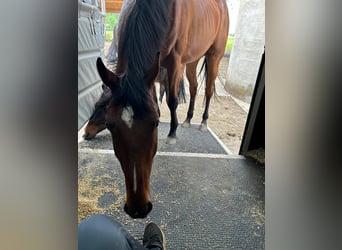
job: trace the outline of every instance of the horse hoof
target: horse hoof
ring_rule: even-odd
[[[183,128],[190,128],[191,124],[189,122],[185,121],[184,121],[182,125]]]
[[[207,126],[206,125],[202,123],[199,127],[199,129],[202,133],[203,132],[207,131]]]
[[[176,138],[172,137],[167,137],[166,144],[170,144],[171,145],[176,144],[176,140],[177,142]]]

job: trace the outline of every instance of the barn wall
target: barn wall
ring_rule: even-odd
[[[236,25],[233,47],[232,47],[225,85],[226,90],[235,97],[250,104],[256,79],[258,72],[262,55],[264,50],[265,40],[265,0],[250,0],[248,1],[240,1],[240,5],[238,19]]]
[[[102,91],[101,87],[102,83],[96,69],[96,58],[104,55],[104,45],[105,39],[103,18],[105,13],[101,13],[96,5],[92,5],[90,0],[90,4],[88,3],[79,2],[78,13],[78,130],[82,127],[89,118],[93,111],[95,102],[97,101]]]

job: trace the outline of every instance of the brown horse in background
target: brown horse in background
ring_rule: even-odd
[[[105,117],[107,110],[107,106],[112,96],[110,88],[105,85],[102,85],[102,89],[103,91],[99,99],[95,104],[94,110],[89,119],[84,131],[83,137],[85,140],[89,140],[93,139],[96,135],[97,134],[103,130],[106,129],[106,124]]]
[[[186,119],[183,124],[184,127],[189,127],[192,119],[198,83],[197,84],[196,70],[199,59],[204,55],[205,57],[204,63],[206,68],[205,108],[200,127],[201,132],[207,130],[207,123],[210,100],[213,94],[220,61],[224,55],[228,32],[229,22],[228,11],[226,1],[222,0],[180,0],[174,2],[174,10],[171,18],[173,21],[173,27],[167,39],[167,47],[163,51],[161,65],[167,68],[169,79],[169,85],[170,91],[168,103],[171,114],[171,128],[168,137],[167,142],[172,144],[176,142],[176,131],[178,123],[177,119],[176,110],[178,104],[176,96],[178,86],[177,84],[183,72],[184,65],[186,65],[186,75],[189,81],[190,87],[190,101]]]
[[[97,61],[97,68],[102,80],[112,90],[112,96],[107,108],[106,119],[106,124],[112,135],[115,154],[119,160],[125,176],[127,194],[124,209],[132,218],[144,218],[152,209],[149,184],[152,165],[157,147],[157,128],[159,121],[159,109],[154,84],[161,66],[167,69],[168,78],[167,101],[171,116],[171,127],[167,139],[167,143],[176,143],[176,131],[178,124],[176,110],[178,103],[178,90],[181,77],[186,64],[186,74],[190,84],[190,92],[191,96],[188,113],[185,124],[189,124],[192,116],[197,88],[196,67],[200,58],[204,55],[204,61],[206,72],[206,103],[201,126],[202,130],[205,130],[208,117],[209,103],[214,91],[214,81],[217,76],[219,63],[224,54],[226,41],[228,33],[228,10],[225,0],[137,0],[128,16],[119,42],[118,65],[115,73],[106,69],[99,57]]]

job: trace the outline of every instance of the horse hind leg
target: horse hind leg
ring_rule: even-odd
[[[159,104],[162,104],[162,102],[164,95],[168,96],[168,78],[167,71],[164,67],[160,69],[159,78],[158,77],[160,85],[159,92]],[[184,88],[184,78],[182,77],[179,84],[178,93],[178,103],[185,103],[186,101],[186,94]]]
[[[167,83],[168,85],[167,74],[167,70],[165,68],[161,67],[160,69],[159,76],[159,104],[162,104],[162,102],[164,95],[166,91]]]
[[[159,103],[162,104],[162,102],[165,92],[165,85],[164,81],[160,81],[160,85],[159,96]]]
[[[209,115],[209,109],[211,97],[212,97],[214,92],[215,86],[215,80],[218,74],[219,64],[220,61],[222,57],[213,55],[209,55],[205,57],[205,62],[203,62],[207,64],[205,65],[206,73],[206,77],[205,98],[205,109],[202,116],[202,120],[200,126],[199,125],[199,130],[203,132],[207,130],[207,122]]]
[[[193,117],[194,108],[195,104],[195,101],[197,93],[198,84],[197,80],[196,71],[197,65],[199,60],[195,61],[186,65],[186,75],[188,79],[189,83],[190,101],[188,108],[187,116],[185,120],[182,125],[182,127],[187,128],[189,128],[191,125],[191,120]]]

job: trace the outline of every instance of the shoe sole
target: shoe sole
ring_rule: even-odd
[[[162,229],[160,229],[160,230],[162,234],[163,246],[163,250],[166,250],[166,238],[164,233]]]

